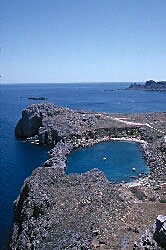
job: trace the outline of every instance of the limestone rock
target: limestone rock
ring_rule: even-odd
[[[49,144],[54,145],[62,139],[75,141],[75,143],[78,143],[77,139],[85,139],[83,140],[100,138],[105,136],[114,135],[117,128],[121,129],[125,130],[125,125],[121,123],[117,124],[108,114],[92,112],[77,110],[72,110],[68,108],[62,107],[58,107],[54,104],[48,103],[41,103],[37,104],[33,104],[22,112],[22,117],[19,121],[15,129],[15,136],[23,138],[31,137],[38,134],[40,144]]]
[[[166,249],[166,216],[160,215],[158,215],[156,221],[153,226],[149,231],[148,228],[145,232],[137,242],[135,242],[133,250],[145,249],[154,250],[159,250]]]
[[[31,106],[31,108],[27,109],[22,112],[22,117],[19,121],[15,129],[15,135],[18,137],[28,137],[36,135],[38,132],[38,130],[41,125],[42,118],[37,107],[35,106]]]
[[[62,169],[58,168],[46,168],[42,167],[33,171],[32,176],[26,179],[19,196],[15,202],[14,217],[14,225],[11,245],[11,249],[23,250],[30,249],[34,249],[38,250],[45,249],[95,249],[99,245],[100,249],[111,249],[110,242],[99,240],[94,241],[94,232],[98,233],[98,237],[104,233],[107,228],[109,236],[111,229],[112,231],[111,221],[115,220],[116,215],[119,216],[120,212],[124,210],[125,202],[121,200],[115,186],[109,182],[107,180],[102,172],[96,169],[90,171],[81,175],[66,175]]]
[[[157,217],[155,225],[154,224],[155,229],[154,238],[155,240],[160,246],[165,247],[166,250],[166,216],[161,215],[157,215],[159,216]]]

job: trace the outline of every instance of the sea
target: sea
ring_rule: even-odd
[[[96,168],[103,171],[108,180],[114,183],[127,183],[132,181],[136,179],[141,175],[145,175],[149,174],[149,169],[147,166],[143,156],[143,151],[141,147],[138,143],[121,141],[112,141],[108,142],[103,142],[87,148],[80,148],[72,152],[68,155],[67,160],[66,174],[75,173],[84,173],[92,169]]]
[[[39,146],[27,143],[23,140],[16,139],[14,135],[14,130],[17,123],[21,116],[22,110],[34,103],[41,102],[28,99],[31,96],[38,96],[47,97],[49,102],[53,102],[59,106],[65,106],[74,109],[80,109],[104,112],[123,113],[134,112],[138,113],[143,112],[153,112],[166,111],[166,92],[127,90],[126,89],[131,83],[104,83],[68,83],[64,84],[60,83],[52,84],[5,84],[1,83],[0,86],[0,212],[0,249],[8,249],[8,243],[11,231],[13,219],[13,203],[16,199],[18,195],[26,177],[30,176],[33,170],[41,165],[44,161],[48,159],[48,152],[49,148],[43,146]],[[120,144],[116,144],[116,147],[121,147]]]

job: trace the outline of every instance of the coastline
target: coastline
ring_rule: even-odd
[[[117,141],[125,141],[134,142],[142,144],[146,146],[147,144],[148,143],[144,140],[142,140],[138,138],[126,137],[116,138],[112,137],[111,139],[110,137],[110,140]]]
[[[44,163],[42,167],[35,170],[30,177],[26,179],[21,192],[15,203],[15,211],[14,226],[11,246],[14,250],[16,246],[22,249],[26,249],[28,242],[31,242],[29,246],[40,250],[39,245],[48,248],[49,244],[53,244],[47,238],[43,238],[46,232],[43,225],[53,228],[61,235],[66,244],[71,244],[70,239],[67,239],[64,233],[63,228],[68,232],[71,227],[70,221],[80,217],[82,221],[78,220],[77,223],[82,240],[78,244],[78,240],[74,237],[75,244],[81,247],[86,242],[88,249],[92,249],[94,239],[103,239],[104,244],[109,247],[116,242],[117,248],[120,241],[124,236],[119,227],[125,227],[124,233],[128,232],[128,224],[132,227],[136,223],[140,233],[144,229],[140,215],[143,211],[146,212],[147,219],[145,224],[148,227],[150,223],[149,216],[150,208],[152,204],[157,209],[150,215],[154,219],[157,212],[163,209],[158,203],[162,196],[160,185],[163,185],[162,173],[164,173],[164,169],[160,163],[165,156],[160,153],[160,149],[164,144],[163,129],[154,126],[159,126],[161,122],[161,118],[165,121],[165,114],[132,114],[123,115],[123,119],[116,115],[94,112],[76,111],[50,104],[41,104],[33,105],[23,112],[23,116],[16,128],[15,132],[17,136],[24,137],[33,142],[37,141],[41,144],[53,145],[53,149],[50,152],[50,158]],[[128,184],[111,184],[99,170],[95,169],[81,175],[74,175],[66,176],[64,172],[66,157],[71,151],[79,147],[87,147],[105,141],[112,141],[128,141],[140,143],[144,149],[145,159],[150,169],[150,175]],[[90,209],[92,203],[93,210],[93,214],[95,221],[92,232],[86,225],[92,223]],[[40,227],[40,233],[37,233],[38,242],[29,235],[29,226],[34,233]],[[62,247],[64,243],[57,236],[53,240],[54,244],[58,244]],[[134,210],[136,218],[132,217],[128,223],[126,213],[131,216]],[[100,200],[100,207],[103,207],[99,216],[99,208],[95,200]],[[96,237],[92,236],[95,229],[99,232]],[[24,126],[24,121],[28,120],[29,127]],[[154,119],[153,126],[146,126]],[[62,221],[58,223],[57,215],[61,217]],[[110,191],[114,194],[110,200],[109,195]],[[131,231],[131,236],[135,241],[135,235]],[[68,223],[64,224],[65,219],[68,215]],[[50,217],[47,212],[48,208],[52,216]],[[57,201],[58,206],[54,204],[54,199]],[[114,217],[111,216],[110,211],[114,213]],[[85,191],[86,198],[82,198]],[[113,231],[117,233],[112,237]],[[22,241],[25,234],[27,238]],[[100,225],[99,218],[103,221]],[[85,229],[81,233],[81,227]],[[52,227],[55,223],[57,228]],[[20,219],[26,216],[25,220]],[[74,235],[76,228],[73,228]],[[109,232],[105,235],[105,230]],[[73,193],[74,191],[74,196],[69,195]],[[122,122],[125,117],[126,121]],[[23,130],[25,134],[21,134]],[[64,202],[65,206],[61,206]],[[20,230],[23,226],[24,230]],[[84,199],[85,205],[82,202]],[[54,215],[57,221],[54,220]]]

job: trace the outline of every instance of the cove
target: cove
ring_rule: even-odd
[[[77,149],[69,154],[67,158],[66,174],[75,173],[83,173],[90,170],[94,168],[98,168],[100,170],[104,172],[108,180],[112,182],[119,183],[123,181],[130,182],[134,180],[133,176],[138,177],[142,173],[149,174],[149,169],[145,162],[143,158],[143,152],[140,144],[132,142],[115,141],[106,142],[100,143],[90,147]],[[131,170],[135,167],[136,171]]]

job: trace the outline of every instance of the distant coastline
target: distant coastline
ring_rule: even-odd
[[[153,80],[149,80],[147,81],[143,84],[139,83],[132,83],[127,90],[141,90],[156,91],[166,91],[166,81],[159,81],[157,82]]]

